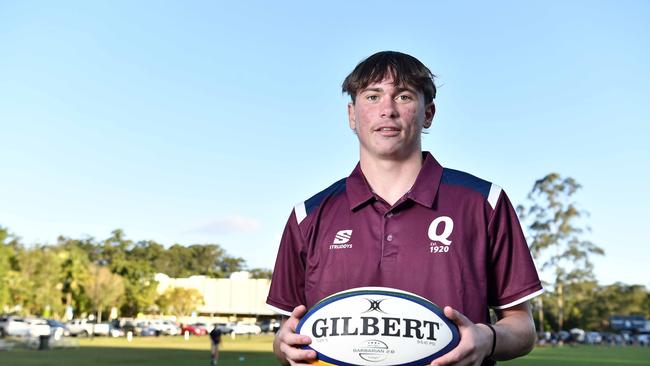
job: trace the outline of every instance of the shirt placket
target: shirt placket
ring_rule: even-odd
[[[390,210],[383,215],[382,220],[382,260],[383,264],[395,262],[398,254],[398,239],[397,226],[395,223],[395,213]]]

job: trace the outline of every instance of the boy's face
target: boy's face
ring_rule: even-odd
[[[379,82],[373,83],[358,91],[354,102],[348,105],[349,126],[356,132],[359,139],[362,158],[400,160],[410,157],[413,153],[421,153],[421,129],[430,127],[435,111],[433,103],[425,105],[423,93],[407,85],[393,86],[393,75],[388,74]]]

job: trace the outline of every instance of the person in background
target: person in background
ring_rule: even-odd
[[[209,335],[211,340],[211,365],[214,366],[218,364],[219,354],[219,348],[221,341],[221,332],[218,328],[215,323]]]

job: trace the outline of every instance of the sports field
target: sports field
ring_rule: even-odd
[[[123,339],[102,338],[74,340],[74,347],[44,351],[37,351],[17,348],[9,351],[0,351],[0,366],[74,366],[104,366],[133,365],[144,366],[189,365],[209,365],[209,341],[207,337],[194,337],[187,341],[180,337],[149,337],[147,338],[136,338],[130,343]],[[565,346],[560,348],[538,348],[524,358],[499,364],[511,366],[533,366],[566,365],[570,366],[589,365],[650,365],[650,347]],[[277,365],[271,351],[272,336],[253,336],[249,338],[244,336],[236,339],[225,338],[219,365],[226,366],[248,366]]]

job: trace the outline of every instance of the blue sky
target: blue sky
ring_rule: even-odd
[[[272,267],[281,232],[293,205],[350,173],[359,158],[356,138],[347,127],[346,98],[339,92],[342,80],[361,59],[379,50],[398,50],[419,57],[438,77],[437,114],[429,134],[423,137],[423,149],[430,150],[443,165],[466,171],[503,186],[515,204],[523,203],[535,180],[553,171],[576,178],[584,187],[575,199],[590,213],[591,239],[606,249],[606,256],[595,261],[599,281],[650,284],[645,270],[650,258],[646,233],[649,177],[650,96],[650,5],[647,1],[497,2],[452,2],[332,1],[327,3],[243,1],[239,2],[155,1],[34,2],[0,1],[0,224],[23,237],[26,243],[53,242],[57,236],[106,238],[114,228],[123,228],[131,240],[152,239],[165,244],[220,243],[230,254],[244,257],[251,267]]]

